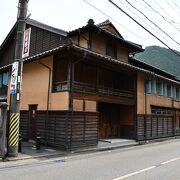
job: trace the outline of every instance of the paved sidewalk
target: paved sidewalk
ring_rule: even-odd
[[[105,140],[99,140],[98,145],[94,147],[86,148],[84,148],[74,151],[74,153],[92,152],[93,151],[102,151],[111,150],[115,149],[128,147],[133,146],[139,145],[139,143],[134,140],[124,139],[107,139]]]
[[[22,142],[22,152],[17,155],[19,156],[15,157],[7,157],[6,161],[3,162],[2,159],[0,162],[2,162],[4,163],[12,161],[25,160],[35,159],[37,160],[45,158],[45,159],[55,157],[63,157],[77,153],[83,153],[94,152],[110,150],[120,148],[128,147],[138,145],[139,143],[133,140],[121,139],[105,139],[107,140],[103,140],[99,141],[98,145],[93,147],[79,149],[69,152],[58,150],[58,149],[45,146],[41,146],[40,150],[36,150],[36,147],[34,143],[30,142]]]
[[[61,151],[57,149],[46,146],[42,146],[41,144],[40,149],[41,150],[36,150],[36,148],[35,143],[29,142],[22,142],[22,152],[17,155],[19,156],[15,157],[7,157],[7,160],[10,161],[25,160],[25,159],[40,158],[47,157],[58,156],[56,155],[61,156],[59,155],[63,156],[67,153],[65,151]]]
[[[22,142],[22,152],[17,154],[19,155],[16,157],[8,157],[4,160],[0,159],[0,169],[2,169],[12,167],[21,166],[34,163],[38,163],[42,160],[46,160],[55,157],[64,157],[68,154],[66,152],[62,151],[59,150],[54,148],[43,146],[40,147],[40,150],[36,150],[36,148],[35,143],[29,142]]]

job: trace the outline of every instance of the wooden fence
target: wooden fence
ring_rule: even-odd
[[[98,113],[92,112],[82,112],[60,111],[50,111],[48,114],[48,118],[46,111],[37,111],[36,120],[36,134],[41,137],[41,141],[44,145],[45,144],[60,148],[60,149],[69,150],[77,149],[78,148],[92,146],[97,145],[98,141]],[[23,139],[28,140],[29,136],[29,115],[28,111],[21,111],[20,128],[20,132],[23,138]]]
[[[174,118],[173,116],[165,115],[146,115],[141,114],[137,115],[137,139],[138,141],[143,140],[153,139],[158,138],[166,137],[175,135],[175,125]]]

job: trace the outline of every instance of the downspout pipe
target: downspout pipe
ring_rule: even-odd
[[[145,93],[144,91],[145,97],[145,116],[144,129],[144,136],[146,141],[147,135],[146,137],[147,131],[146,133],[147,129],[146,127],[147,125],[147,89],[146,85],[147,81],[145,81]]]
[[[71,76],[70,85],[70,103],[71,117],[71,136],[70,136],[71,138],[70,151],[72,151],[72,120],[74,112],[73,109],[73,102],[74,88],[74,83],[73,85],[74,81],[74,71],[75,73],[74,69],[75,71],[75,66],[76,64],[81,62],[84,61],[87,54],[88,53],[84,53],[82,58],[77,60],[78,61],[72,62]]]
[[[45,144],[47,144],[47,131],[46,133],[47,129],[47,122],[49,118],[49,108],[50,94],[50,90],[51,76],[51,71],[52,71],[51,67],[50,67],[38,60],[38,62],[37,60],[38,64],[42,65],[44,67],[49,70],[48,86],[47,101],[46,113],[45,128]]]
[[[37,62],[41,65],[48,69],[49,71],[48,85],[48,89],[47,100],[47,111],[49,111],[49,105],[50,93],[50,89],[51,75],[51,71],[52,71],[51,67],[50,67],[43,63],[38,60]]]
[[[70,105],[71,105],[70,110],[74,110],[73,109],[72,105],[73,107],[73,101],[72,103],[73,99],[73,95],[74,91],[73,87],[74,79],[75,65],[79,63],[80,62],[84,61],[87,54],[88,53],[84,53],[82,58],[81,58],[74,62],[72,62],[72,67],[71,72],[73,73],[71,73],[70,88],[70,94],[71,92],[70,101],[71,102]]]

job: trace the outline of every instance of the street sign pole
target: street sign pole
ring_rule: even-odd
[[[19,107],[20,105],[20,97],[21,87],[22,69],[23,65],[22,60],[22,54],[23,48],[24,34],[26,23],[27,10],[28,6],[28,1],[30,0],[19,0],[18,6],[17,25],[16,45],[15,50],[15,57],[14,62],[12,65],[12,70],[10,86],[10,116],[9,123],[8,142],[8,156],[10,157],[14,157],[18,156],[18,151],[19,131],[20,111]]]

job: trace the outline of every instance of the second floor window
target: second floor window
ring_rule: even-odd
[[[156,83],[156,90],[158,95],[162,95],[162,83],[158,81]]]
[[[180,95],[179,88],[176,87],[176,99],[180,99]]]
[[[171,92],[172,94],[171,89],[171,85],[167,85],[167,96],[170,97],[171,97]]]
[[[115,58],[117,57],[117,47],[116,43],[110,40],[107,40],[106,43],[106,54],[109,56],[111,56]]]
[[[145,93],[151,93],[151,80],[149,79],[145,79]]]

